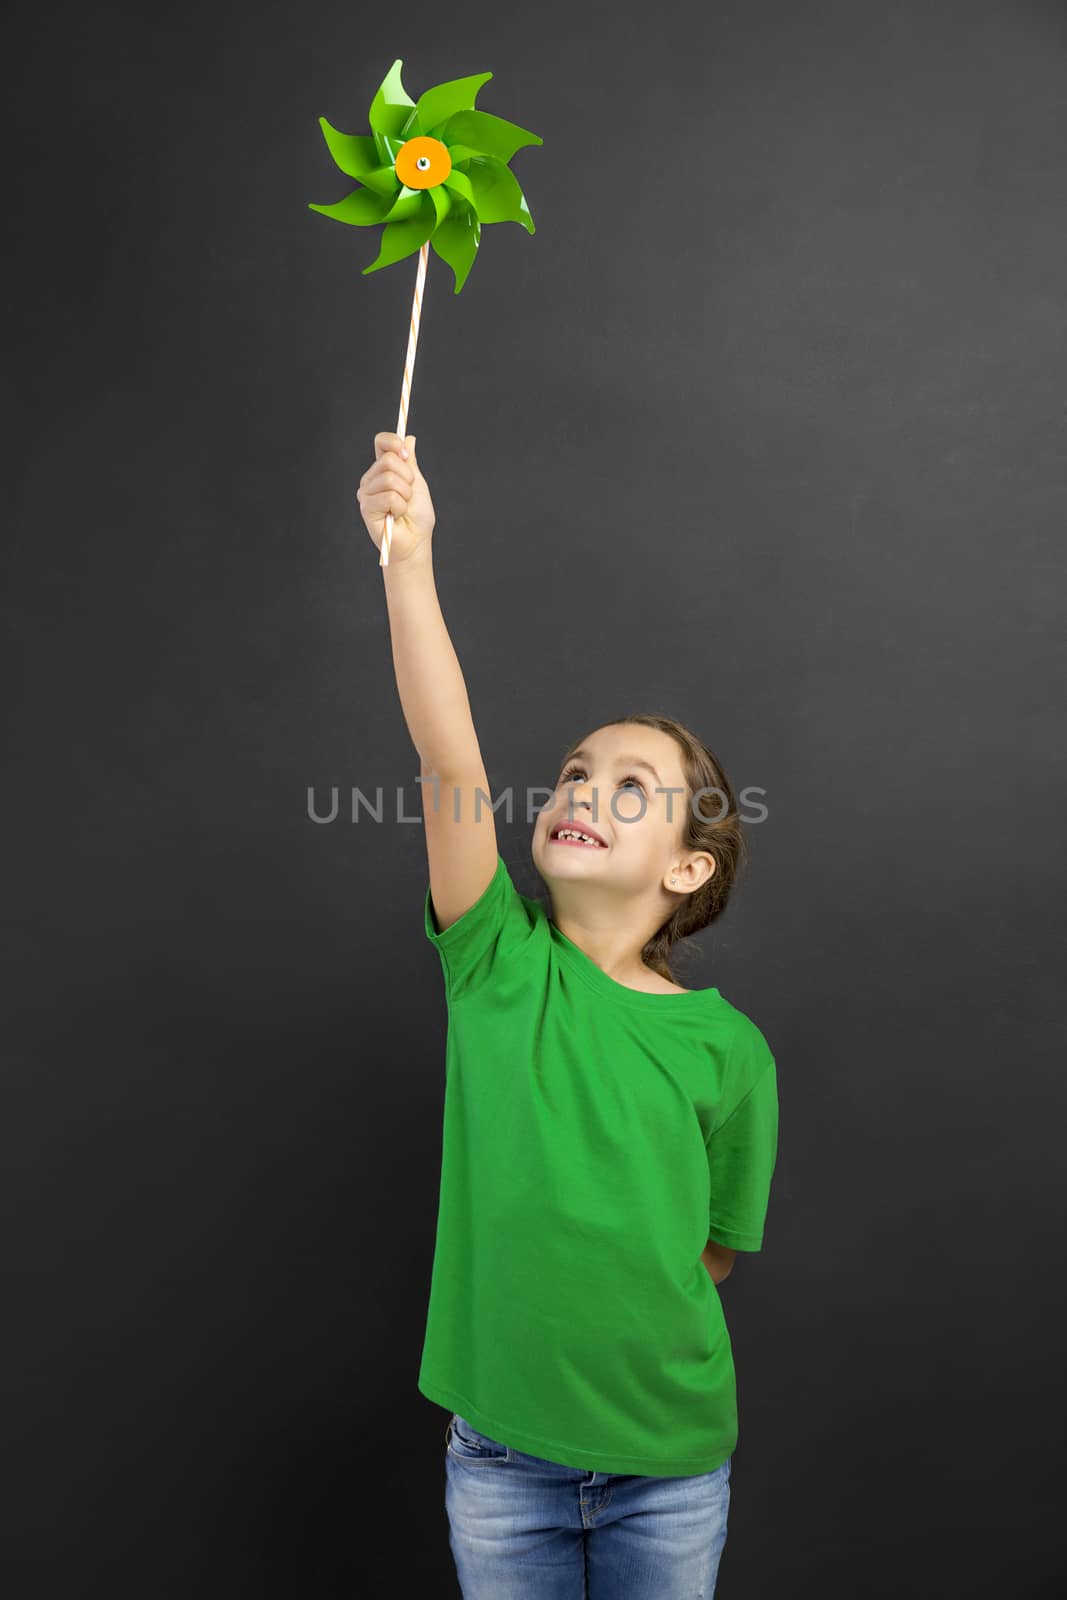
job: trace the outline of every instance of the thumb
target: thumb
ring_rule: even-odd
[[[405,443],[413,456],[414,456],[416,444],[416,436],[406,436]]]

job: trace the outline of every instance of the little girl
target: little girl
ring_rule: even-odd
[[[435,511],[410,438],[380,432],[358,495],[365,527],[380,550],[387,512],[395,519],[384,578],[397,684],[408,729],[419,753],[429,878],[424,932],[440,953],[448,1008],[441,1192],[419,1391],[446,1409],[446,1506],[453,1557],[465,1600],[706,1600],[713,1595],[726,1529],[738,1421],[732,1348],[718,1288],[738,1252],[759,1250],[777,1153],[778,1109],[775,1060],[759,1028],[714,988],[688,990],[676,981],[667,958],[675,941],[711,924],[725,910],[745,849],[732,788],[710,750],[674,719],[641,713],[591,729],[566,753],[551,802],[537,815],[532,857],[552,907],[518,893],[498,849],[489,789],[460,666],[440,611],[431,563]]]

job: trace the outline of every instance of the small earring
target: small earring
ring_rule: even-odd
[[[672,885],[676,880],[673,876],[670,881],[671,881]]]

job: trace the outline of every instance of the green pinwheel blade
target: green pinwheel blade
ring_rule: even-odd
[[[474,196],[474,203],[480,223],[511,221],[519,222],[531,235],[535,230],[533,220],[516,177],[506,165],[492,157],[472,159],[467,173]]]
[[[543,141],[540,137],[506,120],[482,111],[465,109],[457,112],[450,118],[440,137],[453,152],[453,160],[457,159],[452,146],[467,146],[475,153],[492,156],[504,162],[510,161],[518,149],[531,145],[542,145]]]
[[[334,128],[325,117],[319,117],[320,126],[334,162],[342,172],[381,194],[395,194],[399,183],[393,164],[382,165],[374,139],[369,136],[345,134]]]
[[[480,239],[480,226],[476,215],[470,207],[454,208],[448,219],[437,227],[430,238],[431,246],[443,261],[453,269],[455,281],[454,293],[459,294],[467,278],[476,256]]]
[[[383,231],[379,254],[373,263],[362,269],[363,276],[378,270],[419,251],[437,226],[437,209],[432,203],[427,203],[413,219],[388,222]],[[422,191],[421,199],[425,197],[427,191]]]
[[[360,189],[352,192],[337,203],[323,205],[309,202],[309,208],[335,220],[356,225],[371,225],[383,221],[390,210],[393,203],[391,197],[382,196],[366,189]]]
[[[454,205],[463,204],[461,200],[454,200],[448,189],[443,185],[439,185],[427,191],[437,214],[435,227],[439,227],[449,216]]]
[[[401,146],[405,140],[405,129],[410,122],[415,105],[402,86],[401,77],[402,61],[399,57],[394,62],[375,95],[371,105],[368,120],[381,162],[392,165]]]
[[[434,137],[440,137],[440,130],[456,113],[473,109],[480,87],[493,76],[488,72],[442,83],[425,91],[416,103],[414,120],[420,131]]]
[[[312,204],[308,207],[336,220],[356,225],[371,225],[383,222],[406,221],[422,215],[424,191],[415,191],[402,186],[395,195],[383,196],[364,190],[356,190],[333,205]]]
[[[408,221],[423,215],[425,195],[426,191],[415,190],[402,186],[391,208],[386,214],[384,220],[391,223],[395,221]]]
[[[442,188],[449,189],[459,196],[473,210],[477,210],[474,193],[469,177],[454,167],[447,177],[443,181]]]

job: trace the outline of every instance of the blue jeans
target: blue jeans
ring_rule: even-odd
[[[455,1413],[446,1427],[446,1508],[449,1524],[449,1540],[464,1600],[711,1600],[727,1532],[732,1456],[713,1472],[694,1476],[661,1477],[613,1474],[565,1466],[525,1453],[487,1437]]]

